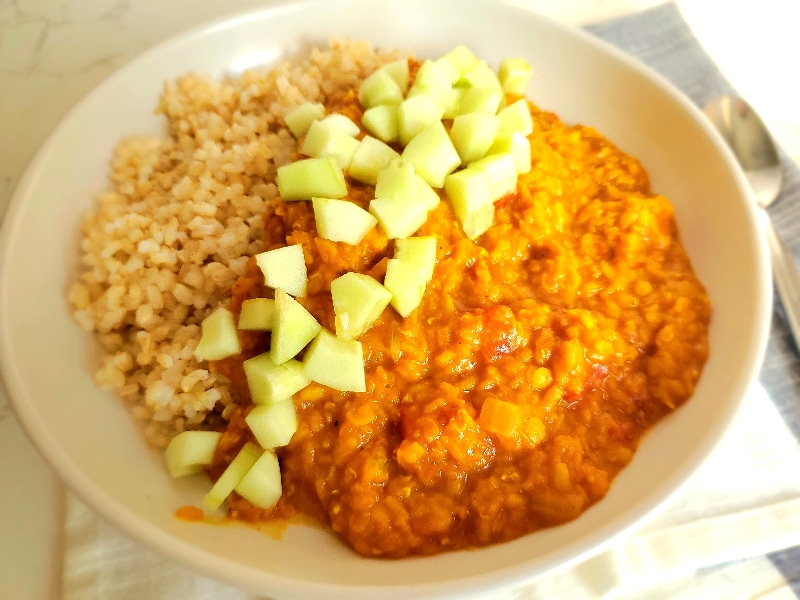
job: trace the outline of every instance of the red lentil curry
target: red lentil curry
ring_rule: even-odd
[[[629,463],[646,430],[690,398],[708,355],[709,300],[681,244],[670,202],[651,191],[644,167],[590,127],[565,125],[554,114],[530,105],[535,127],[531,137],[532,171],[519,177],[517,190],[496,203],[496,224],[474,242],[464,236],[448,202],[441,202],[417,234],[437,237],[436,271],[419,308],[404,320],[390,307],[360,339],[364,347],[367,393],[341,392],[313,383],[294,396],[300,426],[288,446],[279,450],[284,492],[275,511],[263,512],[234,493],[228,500],[231,518],[255,522],[305,513],[328,525],[357,552],[366,556],[405,557],[498,543],[572,520],[605,496],[615,476]],[[307,295],[299,300],[329,331],[335,327],[329,282],[348,271],[363,272],[381,281],[395,245],[376,227],[356,246],[318,238],[311,203],[273,200],[266,217],[267,249],[302,243],[309,274]],[[269,332],[242,332],[243,353],[212,365],[216,371],[229,377],[239,406],[224,431],[210,473],[215,479],[251,436],[243,419],[252,407],[241,362],[269,348]],[[237,315],[244,299],[272,296],[253,260],[246,274],[234,285],[231,309]],[[328,107],[361,122],[356,91],[328,101]],[[366,208],[374,189],[350,180],[348,199]]]

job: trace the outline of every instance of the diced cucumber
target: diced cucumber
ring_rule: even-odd
[[[306,376],[301,363],[295,359],[290,359],[278,365],[270,358],[269,353],[262,353],[243,362],[243,366],[252,402],[256,404],[273,404],[285,401],[310,383],[310,379]]]
[[[218,509],[262,454],[262,449],[252,443],[247,442],[228,466],[206,495],[203,502],[204,506],[210,510],[214,510]]]
[[[238,334],[233,314],[227,308],[219,307],[201,322],[201,338],[194,352],[194,356],[199,360],[220,360],[238,354],[241,350]]]
[[[295,245],[278,248],[254,255],[256,262],[264,276],[266,285],[274,289],[280,289],[293,296],[304,297],[307,280],[307,270],[302,245],[296,243]]]
[[[270,357],[275,364],[282,364],[296,356],[318,333],[321,327],[317,320],[309,313],[307,309],[286,293],[281,290],[277,290],[275,295],[276,307],[272,330]]]
[[[168,470],[171,476],[177,478],[197,473],[203,470],[203,467],[212,463],[217,445],[221,435],[219,432],[194,430],[182,432],[172,438],[165,450],[165,458]]]

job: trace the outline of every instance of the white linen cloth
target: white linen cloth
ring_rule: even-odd
[[[644,526],[580,565],[544,575],[527,587],[491,597],[507,599],[652,598],[795,598],[785,577],[765,555],[800,545],[800,442],[800,400],[797,396],[798,360],[781,317],[779,305],[761,378],[769,393],[759,384],[752,389],[728,434],[710,459],[683,489]],[[63,589],[64,600],[130,599],[249,600],[255,596],[202,577],[154,553],[116,531],[69,493],[65,515]],[[589,27],[594,34],[617,45],[659,70],[699,104],[730,87],[691,34],[675,6],[669,4],[628,17]],[[797,239],[800,228],[800,169],[789,163],[782,200],[772,212],[777,227],[789,239]]]
[[[682,593],[694,590],[714,574],[694,575],[698,569],[765,554],[800,544],[800,448],[762,387],[758,384],[747,397],[729,432],[706,464],[663,510],[643,528],[580,565],[540,577],[534,584],[495,597],[504,599],[630,597],[677,597]],[[250,600],[257,597],[198,575],[129,539],[99,517],[72,494],[67,495],[63,600],[125,599]],[[737,597],[753,597],[744,593],[746,582],[736,584]],[[715,585],[716,592],[726,592],[726,588]],[[730,598],[730,591],[717,597]]]

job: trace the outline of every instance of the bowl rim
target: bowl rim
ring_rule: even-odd
[[[182,542],[176,546],[171,536],[152,523],[142,522],[124,506],[116,502],[68,459],[42,428],[37,412],[19,400],[25,395],[22,384],[13,375],[10,349],[3,338],[0,348],[0,382],[23,429],[36,448],[72,492],[127,535],[201,573],[208,568],[207,552]],[[61,119],[34,154],[11,193],[5,215],[0,223],[0,264],[4,261],[25,200],[37,181],[53,145],[69,121],[138,66],[172,48],[221,30],[233,30],[241,23],[269,18],[274,15],[300,10],[326,0],[281,0],[267,6],[236,11],[170,36],[135,56],[112,72],[83,96]],[[701,127],[723,158],[729,171],[744,195],[753,199],[745,178],[730,150],[694,104],[666,78],[616,47],[578,27],[559,22],[531,9],[508,3],[498,3],[498,7],[518,11],[548,27],[577,38],[597,51],[607,54],[656,84]],[[730,425],[749,386],[754,383],[766,350],[771,315],[772,293],[771,277],[763,232],[757,227],[756,242],[762,279],[758,284],[757,304],[760,308],[759,340],[750,350],[749,372],[740,375],[740,394],[737,402],[729,404],[726,418],[716,423],[717,430],[695,454],[705,461]],[[640,505],[636,515],[626,515],[623,526],[613,523],[592,532],[585,550],[575,553],[570,544],[547,559],[539,559],[538,574],[575,564],[604,549],[626,532],[638,525],[679,491],[699,465],[688,465],[672,478],[680,483],[654,503]],[[530,580],[529,565],[522,561],[504,570],[458,580],[402,586],[397,597],[411,593],[421,597],[474,596],[493,590],[507,589]],[[267,573],[242,569],[231,574],[215,571],[213,575],[217,579],[263,592],[266,578],[272,591],[280,595],[290,595],[298,591],[296,580],[277,577]],[[323,591],[342,598],[374,593],[373,589],[360,585],[319,584],[303,582],[303,592],[312,596]],[[753,201],[748,213],[753,224],[759,217]],[[353,4],[353,0],[329,0],[336,3]],[[492,4],[483,0],[469,0],[475,4]]]

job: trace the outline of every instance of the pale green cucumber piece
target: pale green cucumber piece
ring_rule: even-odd
[[[264,276],[266,285],[274,289],[280,289],[293,296],[304,297],[307,279],[307,271],[303,249],[301,243],[271,250],[255,255],[256,262]]]
[[[243,366],[252,402],[256,404],[273,404],[286,401],[310,383],[304,372],[302,364],[294,359],[290,359],[281,364],[274,363],[267,352],[243,361]]]
[[[441,120],[444,114],[444,107],[427,95],[416,95],[406,99],[397,106],[397,118],[399,137],[401,144],[405,145],[428,125]]]
[[[485,171],[470,167],[456,172],[447,177],[445,184],[445,189],[454,212],[468,238],[475,239],[485,232],[494,222],[494,209],[490,192],[489,176]]]
[[[357,136],[360,132],[359,126],[351,119],[345,115],[340,113],[331,113],[319,121],[325,126],[336,129],[351,137]]]
[[[315,121],[311,125],[300,148],[301,153],[313,158],[332,157],[340,169],[347,169],[359,144],[358,140],[337,127],[330,124],[326,125],[324,121]]]
[[[372,136],[365,136],[356,150],[352,158],[348,171],[349,175],[355,180],[372,185],[376,184],[378,172],[392,160],[400,157],[400,154],[387,144]],[[326,197],[320,193],[319,197]]]
[[[418,236],[395,240],[394,258],[403,262],[414,264],[420,267],[423,271],[427,283],[432,279],[436,261],[437,239],[433,236]]]
[[[492,87],[469,87],[464,93],[460,102],[458,114],[482,113],[494,116],[497,112],[503,99],[503,94],[498,88]]]
[[[341,340],[323,328],[312,342],[305,353],[303,361],[307,375],[314,381],[340,391],[361,392],[366,391],[364,361],[362,344],[355,340]]]
[[[285,200],[308,200],[313,197],[320,197],[341,198],[347,195],[347,188],[342,169],[333,158],[329,157],[313,158],[299,160],[282,166],[277,169],[277,183],[280,197]]]
[[[392,161],[385,167],[378,172],[375,188],[375,198],[395,198],[414,199],[418,197],[417,181],[414,167],[411,163],[400,158]]]
[[[438,87],[431,85],[416,84],[409,89],[407,95],[407,99],[413,98],[419,96],[426,96],[440,105],[443,109],[443,119],[453,118],[458,112],[461,100],[463,96],[465,89],[461,87]]]
[[[459,45],[434,62],[449,74],[451,83],[455,84],[460,80],[464,73],[470,69],[478,60],[476,56],[465,46]]]
[[[389,239],[405,238],[414,234],[427,220],[428,210],[425,204],[417,199],[395,198],[378,198],[371,200],[368,211],[376,217],[381,228]]]
[[[413,164],[416,172],[430,185],[435,188],[441,188],[444,184],[444,178],[461,164],[461,160],[442,122],[438,121],[428,126],[415,136],[404,149],[402,157]]]
[[[278,459],[274,452],[270,450],[266,450],[239,482],[234,489],[241,496],[255,506],[269,511],[276,506],[282,494],[282,488],[280,467]]]
[[[352,272],[348,272],[332,281],[330,286],[335,316],[335,322],[336,336],[340,339],[347,341],[355,339],[371,327],[374,322],[382,313],[391,299],[392,295],[384,286],[368,275]]]
[[[423,179],[419,175],[415,175],[417,195],[417,199],[423,204],[424,204],[427,210],[430,211],[436,208],[441,200],[439,194]]]
[[[402,59],[385,64],[380,68],[382,70],[389,74],[399,87],[404,95],[407,91],[409,86],[409,78],[410,76],[408,60],[406,59]]]
[[[228,466],[204,498],[204,506],[210,510],[217,510],[227,498],[236,486],[263,453],[262,449],[253,443],[247,442]]]
[[[325,115],[325,108],[323,104],[319,103],[306,102],[293,110],[284,118],[287,126],[297,140],[304,136],[313,122],[322,119]]]
[[[441,65],[431,60],[426,60],[420,66],[417,72],[415,80],[411,87],[412,90],[415,86],[440,88],[444,89],[452,87],[449,71]]]
[[[271,330],[275,307],[275,303],[273,299],[263,298],[254,298],[243,301],[241,308],[239,317],[238,328],[242,330],[256,330],[267,331]]]
[[[521,174],[530,172],[532,167],[531,162],[531,151],[529,138],[519,133],[498,135],[492,145],[487,152],[487,155],[496,154],[506,154],[510,153],[513,157],[517,173]]]
[[[533,131],[533,122],[528,104],[526,100],[522,98],[507,106],[498,112],[498,117],[500,121],[499,135],[518,133],[528,137]]]
[[[517,187],[517,173],[514,158],[510,153],[489,155],[468,165],[470,169],[479,169],[484,171],[488,174],[491,200],[493,202],[506,195],[515,192]]]
[[[479,112],[475,112],[456,116],[450,130],[450,137],[464,165],[484,157],[496,138],[500,123],[498,117],[493,114],[487,114]]]
[[[227,308],[219,307],[201,322],[201,337],[193,355],[199,360],[220,360],[238,354],[241,350],[238,334],[233,314]]]
[[[282,364],[296,356],[317,334],[322,327],[315,318],[300,304],[293,298],[281,290],[276,290],[275,298],[276,302],[275,318],[273,322],[270,352],[270,357],[275,364]]]
[[[353,202],[346,200],[322,198],[313,198],[312,203],[318,235],[325,239],[336,242],[342,242],[353,245],[360,243],[366,235],[377,223],[377,219],[368,212]]]
[[[462,87],[493,88],[502,93],[502,87],[496,74],[485,61],[478,60],[465,72],[457,84]]]
[[[274,404],[258,405],[252,408],[244,419],[259,444],[263,448],[269,450],[287,445],[290,441],[297,429],[297,417],[295,405],[291,398]]]
[[[358,93],[358,98],[362,107],[367,108],[383,104],[397,104],[403,100],[403,91],[395,80],[386,70],[378,69],[371,74],[361,83]]]
[[[221,434],[214,431],[192,431],[182,431],[171,439],[164,452],[166,464],[170,475],[175,478],[194,474],[202,471],[204,466],[210,465],[213,461],[215,451]]]
[[[364,111],[362,118],[362,123],[367,130],[378,139],[384,142],[393,142],[399,140],[399,129],[397,115],[397,109],[398,105],[390,104],[385,104],[371,107]]]
[[[388,260],[386,274],[384,280],[384,286],[393,294],[390,303],[395,310],[404,318],[408,317],[421,303],[427,284],[427,272],[425,267],[393,258]]]
[[[503,91],[507,94],[524,95],[527,86],[532,74],[532,69],[529,63],[525,59],[521,58],[508,57],[501,60],[498,70],[498,78],[501,84]]]

